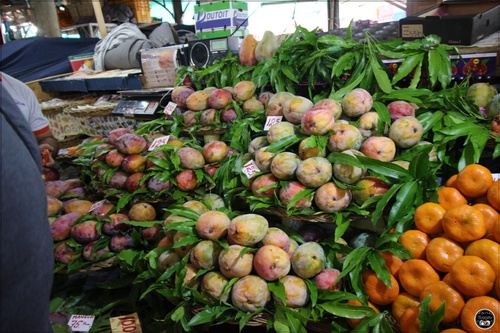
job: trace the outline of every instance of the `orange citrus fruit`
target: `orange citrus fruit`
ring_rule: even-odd
[[[465,303],[462,295],[455,289],[443,281],[437,281],[429,284],[424,288],[420,295],[420,302],[428,295],[431,295],[431,300],[429,306],[431,312],[435,312],[444,301],[445,304],[445,312],[442,321],[444,323],[451,323],[459,319],[463,307]]]
[[[428,262],[432,265],[435,270],[442,272],[448,272],[453,263],[464,254],[464,250],[461,245],[457,242],[449,238],[443,237],[437,237],[432,239],[426,249],[426,257]]]
[[[413,306],[407,309],[406,309],[402,316],[400,318],[399,324],[401,333],[413,333],[420,332],[420,325],[418,317],[420,309],[420,306]]]
[[[460,321],[462,328],[469,333],[482,332],[500,332],[500,326],[499,322],[500,314],[500,301],[492,297],[486,296],[472,297],[466,302],[462,310]],[[477,324],[482,324],[482,326],[488,326],[488,323],[484,322],[489,318],[491,321],[491,315],[493,315],[495,319],[493,324],[490,328],[481,327]],[[484,321],[482,323],[478,323],[479,319]]]
[[[466,247],[465,251],[465,255],[470,256],[476,256],[482,259],[488,263],[494,271],[497,278],[500,278],[499,270],[500,268],[500,244],[492,240],[488,239],[480,239],[471,243]]]
[[[413,306],[417,306],[420,305],[420,301],[419,297],[415,296],[412,295],[405,291],[404,291],[399,294],[395,300],[391,305],[391,311],[394,318],[399,322],[400,318],[406,309]]]
[[[461,329],[457,328],[450,328],[440,331],[440,333],[467,333],[467,332]]]
[[[446,235],[459,242],[470,242],[481,238],[485,236],[487,231],[486,224],[484,221],[483,213],[478,209],[466,204],[462,204],[451,208],[446,211],[443,217],[442,222],[443,228]]]
[[[471,164],[464,167],[458,174],[456,182],[456,185],[459,190],[464,196],[468,196],[474,198],[479,197],[487,193],[488,190],[493,183],[493,177],[491,171],[487,168],[479,164]]]
[[[429,235],[424,232],[417,230],[412,229],[404,232],[399,238],[398,242],[402,245],[407,249],[408,249],[414,259],[424,259],[426,254],[425,251],[426,248],[431,239]]]
[[[348,324],[351,328],[356,328],[364,319],[365,318],[360,319],[348,318],[346,320]],[[362,306],[363,304],[358,300],[348,300],[348,304],[356,306]],[[368,306],[374,310],[376,314],[377,313],[380,313],[379,309],[372,303],[370,302],[368,302]]]
[[[476,204],[480,203],[490,205],[489,201],[488,200],[486,193],[485,195],[481,196],[477,198],[474,198],[474,204]]]
[[[488,190],[486,194],[490,205],[498,211],[500,211],[500,179],[495,180]]]
[[[397,280],[398,276],[398,273],[400,268],[403,263],[403,260],[392,253],[388,251],[378,253],[381,255],[385,262],[385,264],[391,275],[393,275]]]
[[[447,210],[455,206],[468,203],[467,199],[463,196],[457,188],[451,187],[442,187],[437,191],[438,197],[438,203],[442,206]]]
[[[441,221],[443,216],[446,211],[441,205],[433,202],[426,202],[416,208],[414,215],[414,220],[416,228],[430,235],[440,234],[443,230]]]
[[[449,273],[449,277],[452,286],[459,290],[463,295],[471,297],[482,296],[487,295],[493,288],[496,277],[495,272],[487,262],[476,256],[464,255],[455,262],[451,267]]]
[[[457,188],[456,183],[458,176],[458,174],[454,174],[445,182],[445,186],[448,187],[452,187]]]
[[[404,262],[400,269],[399,274],[400,283],[403,288],[410,294],[414,296],[419,297],[423,289],[429,284],[440,280],[439,274],[436,271],[427,261],[420,259],[411,259]]]
[[[493,207],[488,204],[479,203],[475,203],[472,207],[478,209],[483,213],[483,217],[487,228],[487,236],[490,235],[490,231],[493,226],[496,223],[500,220],[500,215]]]
[[[369,301],[377,305],[387,305],[391,303],[395,300],[399,293],[399,284],[392,274],[390,277],[391,281],[391,286],[387,286],[383,281],[379,279],[375,272],[370,272],[372,273],[368,274],[364,282],[365,290],[368,296]]]

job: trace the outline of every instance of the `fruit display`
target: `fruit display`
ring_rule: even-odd
[[[239,57],[230,54],[207,69],[179,68],[177,84],[172,93],[173,112],[140,124],[137,130],[117,128],[104,137],[78,145],[75,163],[82,170],[80,179],[46,181],[47,198],[58,273],[70,274],[107,260],[120,274],[96,290],[124,290],[147,328],[153,331],[201,332],[216,324],[257,325],[281,332],[308,332],[322,325],[321,331],[436,332],[457,329],[474,332],[474,313],[486,307],[499,319],[498,263],[499,183],[481,160],[486,151],[495,162],[500,154],[500,137],[495,134],[498,121],[498,93],[490,84],[469,84],[468,80],[450,86],[448,50],[434,35],[409,43],[376,41],[371,35],[363,43],[334,36],[319,36],[300,27],[295,33],[281,40],[269,33],[259,42],[250,35],[244,39]],[[378,56],[405,58],[396,74],[385,68]]]

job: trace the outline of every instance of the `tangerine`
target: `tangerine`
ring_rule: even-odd
[[[445,186],[448,187],[452,187],[457,188],[456,183],[458,176],[458,174],[454,174],[445,182]]]
[[[459,242],[470,242],[481,238],[485,236],[487,231],[486,224],[484,221],[483,213],[478,209],[466,204],[461,204],[447,210],[443,217],[442,222],[443,228],[446,235]]]
[[[385,262],[385,264],[391,275],[393,275],[397,280],[398,276],[399,270],[402,264],[403,264],[403,260],[395,255],[389,251],[379,252],[380,256],[381,255]]]
[[[412,295],[405,291],[402,291],[397,297],[391,305],[391,311],[394,318],[399,322],[400,318],[406,309],[413,306],[417,306],[420,305],[420,301],[419,297],[415,296]]]
[[[438,197],[438,203],[446,210],[458,205],[466,204],[468,203],[467,199],[463,196],[457,188],[451,187],[442,187],[437,191]]]
[[[391,304],[395,300],[399,293],[400,288],[398,282],[393,275],[390,274],[391,286],[387,286],[376,274],[375,272],[370,272],[372,273],[368,274],[364,282],[365,290],[368,296],[369,301],[370,301],[376,305],[386,305]]]
[[[491,171],[487,168],[479,164],[469,164],[462,169],[458,174],[456,182],[456,186],[463,195],[474,198],[479,197],[487,193],[488,189],[490,188],[493,183],[493,177]]]
[[[495,180],[488,190],[486,194],[490,205],[498,211],[500,211],[500,179]]]
[[[496,277],[495,272],[487,262],[476,256],[464,255],[455,262],[451,267],[449,273],[449,277],[452,286],[459,290],[463,295],[471,297],[482,296],[487,295],[493,288]]]
[[[433,202],[426,202],[416,208],[414,215],[414,220],[416,228],[430,235],[440,234],[443,230],[441,221],[443,216],[446,211],[441,205]]]
[[[413,306],[407,309],[406,309],[400,319],[399,324],[401,333],[414,333],[421,332],[420,327],[420,323],[418,318],[420,309],[420,306]]]
[[[425,250],[431,239],[425,232],[418,230],[411,229],[404,232],[399,238],[398,242],[402,245],[407,249],[408,249],[414,259],[424,259],[426,255]]]
[[[453,263],[464,254],[464,250],[461,245],[457,242],[449,238],[445,237],[436,237],[430,241],[426,249],[426,257],[428,262],[432,265],[435,270],[442,272],[448,272]]]
[[[487,236],[491,234],[491,230],[495,224],[496,223],[500,220],[500,215],[493,207],[488,204],[478,203],[477,203],[472,206],[473,207],[478,209],[483,213],[483,217],[486,224],[487,230]]]
[[[401,285],[408,293],[414,296],[419,297],[423,289],[429,284],[440,280],[439,274],[436,271],[427,261],[420,259],[411,259],[404,262],[400,269],[399,273],[399,277]]]
[[[460,318],[460,322],[463,329],[469,333],[480,332],[500,332],[500,326],[499,322],[500,314],[500,301],[490,296],[480,296],[471,298],[464,305]],[[488,323],[483,322],[481,326],[478,325],[478,316],[479,311],[487,310],[483,313],[488,316],[493,313],[494,319],[493,325],[488,328]],[[487,318],[482,319],[487,321]]]
[[[423,289],[420,295],[420,302],[428,295],[431,295],[431,300],[429,304],[430,311],[432,312],[436,311],[443,302],[445,303],[445,312],[442,321],[444,323],[451,323],[459,319],[463,307],[465,303],[462,295],[455,289],[443,281],[437,281],[429,284]]]
[[[465,255],[469,256],[476,256],[482,259],[488,263],[494,271],[497,278],[500,278],[499,270],[500,268],[500,244],[492,240],[483,238],[485,239],[480,239],[473,242],[468,245],[465,250]]]

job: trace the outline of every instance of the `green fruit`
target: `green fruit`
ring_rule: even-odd
[[[493,98],[488,104],[486,108],[486,113],[488,118],[494,118],[498,115],[500,114],[500,94],[498,94],[493,97]]]

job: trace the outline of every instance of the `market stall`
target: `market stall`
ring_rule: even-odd
[[[353,24],[346,29],[324,32],[297,27],[294,33],[279,36],[268,30],[259,40],[249,33],[239,37],[214,36],[214,46],[205,37],[186,46],[170,45],[139,52],[141,67],[94,71],[84,68],[30,83],[39,97],[43,111],[61,145],[57,169],[45,168],[45,184],[55,263],[49,318],[56,332],[292,332],[457,332],[499,328],[500,132],[498,81],[498,31],[472,45],[449,45],[435,33],[406,40],[389,37],[397,31],[395,23],[369,26]],[[189,52],[202,44],[212,48],[207,55]],[[196,67],[190,56],[204,62]]]

